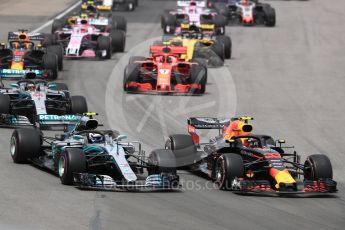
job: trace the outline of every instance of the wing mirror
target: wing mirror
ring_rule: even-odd
[[[13,88],[19,88],[19,85],[16,83],[12,83],[9,85]]]
[[[75,140],[79,140],[77,141],[82,140],[84,139],[84,136],[80,135],[73,135],[73,139]]]
[[[117,141],[121,141],[128,138],[126,137],[128,136],[124,135],[120,134],[122,135],[117,136],[115,140]]]
[[[282,147],[282,143],[283,144],[287,142],[283,139],[279,139],[276,141],[279,145],[279,147]]]
[[[52,90],[56,90],[57,87],[56,84],[49,84],[48,87],[48,89]]]

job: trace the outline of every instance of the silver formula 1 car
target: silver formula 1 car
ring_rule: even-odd
[[[49,114],[53,115],[74,114],[81,114],[87,111],[87,104],[86,99],[82,96],[70,96],[67,85],[60,83],[51,83],[41,80],[34,80],[24,79],[11,84],[11,87],[4,87],[0,88],[0,125],[9,126],[35,125],[37,121],[37,115],[44,115]]]
[[[39,121],[44,126],[57,126],[64,127],[65,131],[63,134],[54,136],[54,138],[45,136],[41,132],[36,129],[16,129],[11,138],[11,155],[14,162],[19,163],[30,162],[38,166],[49,170],[55,173],[60,177],[62,184],[69,185],[75,184],[78,187],[84,189],[107,189],[111,190],[122,189],[168,189],[179,188],[179,177],[176,173],[173,153],[169,150],[155,150],[150,153],[148,157],[145,157],[145,153],[141,148],[141,143],[137,142],[124,142],[126,135],[120,135],[118,131],[97,129],[98,123],[93,117],[97,113],[87,113],[83,116],[69,115],[58,116],[50,115],[39,115]]]

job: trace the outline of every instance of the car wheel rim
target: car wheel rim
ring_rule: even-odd
[[[65,157],[61,156],[63,157],[60,157],[59,161],[58,168],[59,177],[62,177],[64,175],[65,169]]]
[[[220,186],[221,186],[223,179],[223,174],[224,176],[223,170],[221,164],[221,163],[219,160],[216,164],[216,170],[215,175],[216,183]]]
[[[16,152],[16,145],[17,147],[16,138],[14,137],[11,138],[10,151],[12,156],[14,156]]]

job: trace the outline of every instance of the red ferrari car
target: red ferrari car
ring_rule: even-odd
[[[134,93],[146,92],[149,93],[174,94],[202,94],[205,92],[207,80],[207,67],[203,64],[202,60],[195,60],[188,62],[181,58],[181,55],[185,55],[187,52],[187,47],[153,46],[151,46],[150,49],[151,57],[143,57],[137,56],[131,57],[125,70],[123,83],[124,87],[124,91]]]

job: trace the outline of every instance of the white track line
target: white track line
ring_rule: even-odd
[[[35,33],[36,33],[47,27],[51,25],[55,19],[59,19],[63,17],[70,12],[79,5],[80,5],[82,1],[79,1],[73,5],[60,14],[54,18],[50,20],[44,24],[32,31],[30,32]]]

